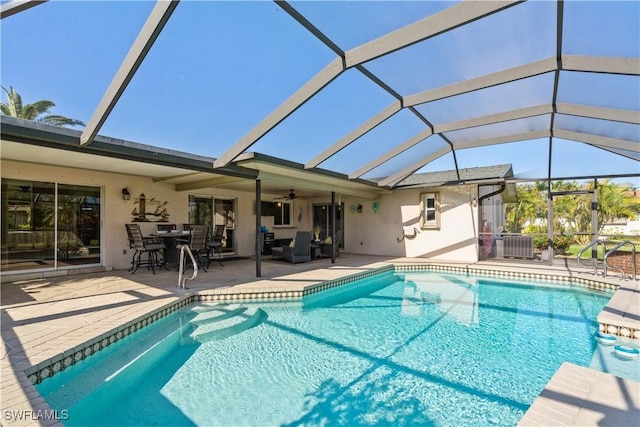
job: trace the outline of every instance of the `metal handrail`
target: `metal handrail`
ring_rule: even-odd
[[[582,263],[581,257],[585,251],[586,252],[589,249],[595,245],[602,243],[605,250],[606,252],[606,247],[605,242],[599,239],[595,239],[582,249],[577,255],[576,260],[579,266],[584,266]],[[594,270],[594,275],[598,275],[597,256],[595,259],[591,257],[592,266]]]
[[[186,281],[195,279],[197,277],[198,269],[198,265],[196,260],[192,252],[187,244],[182,244],[180,250],[179,275],[177,288],[187,289],[186,285]],[[190,257],[193,264],[193,275],[189,278],[185,277],[183,281],[184,260],[185,258],[184,254],[185,250]]]
[[[636,253],[635,244],[630,241],[624,241],[619,243],[610,250],[605,254],[603,259],[604,269],[604,276],[606,276],[608,267],[607,263],[607,259],[610,254],[614,252],[621,247],[630,244],[632,248],[632,280],[636,280]],[[624,279],[626,279],[626,273],[622,267],[613,267],[620,270]]]

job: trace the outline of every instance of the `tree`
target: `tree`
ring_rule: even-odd
[[[517,197],[518,201],[514,203],[505,204],[506,210],[505,232],[516,233],[520,233],[527,224],[532,224],[539,218],[546,222],[546,200],[543,192],[544,188],[537,183],[535,184],[523,184],[517,186]]]
[[[511,232],[546,233],[547,227],[547,184],[543,182],[537,182],[533,184],[525,184],[517,186],[518,202],[513,204],[505,204],[506,212],[505,231]],[[640,214],[640,202],[630,194],[629,188],[625,186],[620,186],[609,180],[598,181],[598,232],[600,233],[605,225],[618,218],[624,218],[635,220]],[[579,195],[568,194],[561,197],[554,197],[554,222],[553,227],[555,233],[591,233],[592,214],[591,209],[591,196],[583,194]],[[581,190],[593,190],[593,181],[581,187],[575,182],[554,181],[552,185],[552,192],[567,192]],[[583,243],[588,242],[589,236],[583,236],[578,240]]]
[[[598,223],[599,227],[598,231],[601,232],[604,226],[618,218],[626,218],[630,220],[636,220],[640,212],[640,202],[634,197],[630,195],[630,188],[619,186],[609,180],[598,181]],[[593,184],[589,183],[588,189],[593,189]]]
[[[31,104],[23,105],[21,96],[11,85],[8,91],[5,87],[2,87],[7,99],[6,103],[0,103],[0,110],[3,115],[60,126],[77,126],[75,125],[86,126],[82,121],[73,119],[61,115],[47,114],[56,105],[52,101],[46,100],[41,100]]]

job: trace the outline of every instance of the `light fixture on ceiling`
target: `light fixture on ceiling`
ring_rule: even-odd
[[[126,186],[122,190],[122,196],[123,200],[130,200],[130,194]]]

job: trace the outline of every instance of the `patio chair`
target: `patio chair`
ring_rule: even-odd
[[[320,246],[321,256],[332,257],[331,251],[332,247],[332,242],[336,259],[339,255],[339,246],[342,230],[338,230],[336,233],[335,238],[331,239],[328,243],[327,241],[323,242]]]
[[[206,243],[208,231],[206,226],[198,225],[191,225],[189,240],[177,239],[178,244],[177,247],[180,251],[183,245],[188,245],[197,263],[199,269],[201,266],[206,273],[207,269],[207,264],[206,260],[207,256],[207,247]]]
[[[209,253],[212,249],[215,255],[217,255],[217,259],[220,265],[223,266],[223,264],[221,261],[222,246],[222,242],[224,238],[225,225],[215,225],[214,232],[210,239],[208,239],[207,243],[207,248]],[[207,268],[211,261],[208,255],[207,264]]]
[[[311,245],[312,237],[311,232],[305,231],[297,231],[291,246],[277,247],[272,247],[272,258],[277,257],[275,256],[283,257],[293,263],[302,262],[306,262],[311,260]]]
[[[132,274],[134,274],[141,265],[146,265],[155,275],[155,268],[165,266],[163,254],[165,247],[164,243],[159,243],[152,239],[146,238],[143,235],[139,225],[137,224],[125,224],[128,235],[135,251],[132,261]],[[145,254],[147,254],[147,259],[145,260],[141,257]]]
[[[131,231],[129,227],[128,226],[126,227],[129,246],[129,248],[132,252],[131,266],[128,270],[128,271],[132,271],[135,267],[135,262],[138,251],[136,248],[133,236]]]

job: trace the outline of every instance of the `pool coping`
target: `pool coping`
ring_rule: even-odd
[[[411,272],[444,272],[490,278],[496,278],[551,282],[556,284],[579,285],[595,291],[618,290],[622,285],[600,281],[594,278],[578,277],[569,275],[515,271],[495,270],[474,267],[423,263],[421,264],[391,264],[339,278],[303,286],[297,289],[287,288],[277,288],[266,286],[253,286],[202,290],[184,295],[177,301],[171,302],[112,329],[66,351],[41,362],[24,370],[31,383],[35,385],[116,342],[163,317],[193,302],[235,302],[244,301],[248,302],[267,301],[297,301],[308,295],[334,288],[386,272],[404,273]],[[625,338],[640,339],[640,328],[599,322],[599,331]]]

